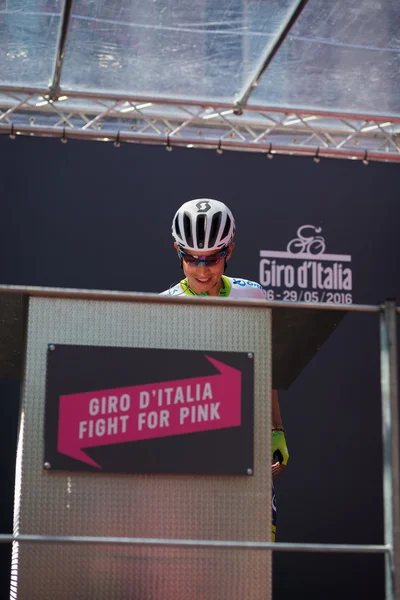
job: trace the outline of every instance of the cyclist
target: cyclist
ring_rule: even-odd
[[[266,293],[260,284],[243,279],[228,277],[224,274],[234,249],[235,221],[230,209],[222,202],[212,199],[196,199],[185,203],[180,207],[173,218],[172,229],[174,244],[185,278],[162,293],[163,295],[212,296],[220,296],[234,298],[266,298]],[[272,475],[277,476],[284,470],[289,458],[276,390],[272,391]],[[276,526],[276,499],[273,487],[272,498],[272,539],[275,540]]]

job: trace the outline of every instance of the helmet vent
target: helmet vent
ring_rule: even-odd
[[[183,238],[182,237],[180,230],[179,223],[179,218],[180,217],[176,216],[175,221],[175,229],[176,233],[179,238]]]
[[[185,212],[185,213],[183,217],[183,227],[184,231],[185,243],[186,247],[193,247],[193,238],[191,222],[190,216]]]
[[[221,237],[223,238],[221,239],[226,239],[224,238],[228,235],[230,227],[231,227],[231,220],[229,216],[227,214],[226,221],[223,233]]]
[[[220,228],[220,226],[222,215],[221,211],[218,211],[213,215],[210,230],[210,234],[208,244],[209,247],[213,247],[216,243],[216,242]]]
[[[206,219],[206,215],[204,214],[200,214],[202,215],[198,215],[196,223],[196,232],[197,246],[200,248],[204,248],[205,244]]]

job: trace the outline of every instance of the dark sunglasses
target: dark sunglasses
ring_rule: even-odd
[[[216,265],[223,259],[227,256],[228,251],[226,250],[220,252],[216,254],[209,256],[196,256],[192,255],[180,250],[179,257],[185,261],[188,265],[192,266],[197,265],[195,266],[199,266],[202,264],[207,267],[211,267]]]

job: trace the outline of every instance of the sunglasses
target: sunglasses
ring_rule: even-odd
[[[192,255],[180,250],[179,257],[185,261],[188,265],[193,266],[195,265],[199,267],[202,263],[206,267],[212,267],[216,265],[223,259],[227,256],[227,250],[218,253],[210,256],[196,256]]]

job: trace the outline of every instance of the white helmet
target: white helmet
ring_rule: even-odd
[[[198,251],[220,250],[228,246],[231,242],[234,236],[235,230],[235,222],[232,214],[229,208],[222,202],[216,200],[203,198],[189,201],[185,203],[179,208],[174,217],[172,224],[172,234],[177,244],[183,248]]]

